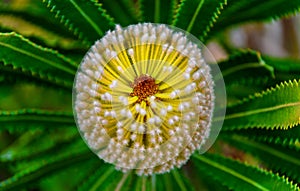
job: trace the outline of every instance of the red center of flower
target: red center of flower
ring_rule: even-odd
[[[151,96],[157,93],[158,91],[158,86],[155,82],[155,79],[150,76],[146,74],[147,75],[142,75],[136,78],[135,79],[131,86],[133,88],[133,92],[129,94],[131,95],[129,96],[138,96],[137,104],[143,101],[148,101],[146,100],[148,96]]]

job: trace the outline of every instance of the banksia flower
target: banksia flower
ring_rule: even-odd
[[[162,173],[184,164],[195,150],[200,149],[209,137],[214,105],[214,98],[213,83],[209,67],[204,60],[199,46],[189,39],[184,32],[171,29],[167,25],[146,23],[128,26],[124,29],[117,25],[115,31],[109,31],[104,37],[93,45],[81,63],[75,80],[74,91],[74,109],[78,127],[83,137],[91,149],[102,159],[115,165],[117,169],[124,171],[135,169],[138,174]]]

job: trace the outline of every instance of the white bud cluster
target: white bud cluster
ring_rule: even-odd
[[[185,164],[194,151],[202,147],[209,135],[214,101],[213,82],[210,75],[210,69],[205,62],[198,46],[190,41],[183,32],[176,32],[165,25],[157,25],[146,23],[129,26],[123,30],[118,24],[115,31],[110,31],[100,40],[95,43],[86,55],[81,64],[75,80],[74,92],[74,107],[78,127],[90,148],[101,158],[110,163],[115,164],[117,169],[124,171],[136,169],[137,174],[144,174],[163,173],[169,171],[175,167],[179,167]],[[137,79],[141,76],[146,79],[154,78],[156,85],[145,88],[147,81],[140,83]],[[154,89],[150,91],[149,87]]]

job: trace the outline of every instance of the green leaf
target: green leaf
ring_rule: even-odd
[[[191,33],[197,37],[203,42],[205,35],[206,37],[211,28],[217,20],[222,10],[227,4],[227,0],[183,0],[180,4],[174,19],[172,25],[176,26]]]
[[[267,64],[273,67],[274,69],[276,79],[277,83],[279,81],[286,81],[292,79],[300,79],[300,61],[299,59],[285,58],[275,58],[270,56],[264,55],[262,57],[263,59],[266,63]]]
[[[98,157],[93,157],[93,158],[83,161],[85,162],[78,163],[69,167],[63,168],[63,170],[58,171],[49,176],[45,177],[39,181],[38,186],[40,191],[41,190],[49,190],[49,186],[51,186],[51,190],[77,190],[78,186],[79,185],[89,177],[95,170],[99,165],[102,165],[102,161],[97,158]]]
[[[1,124],[0,131],[6,130],[13,131],[26,131],[34,129],[43,129],[47,128],[50,129],[66,127],[75,127],[75,122],[73,117],[73,113],[68,112],[52,111],[36,109],[20,109],[22,110],[6,111],[0,111],[0,122]]]
[[[54,33],[60,36],[64,37],[68,37],[74,39],[75,37],[65,27],[61,25],[59,21],[53,17],[52,18],[52,14],[42,2],[41,0],[29,0],[31,1],[26,1],[26,3],[22,3],[19,1],[9,1],[9,3],[8,3],[4,1],[0,1],[0,13],[5,15],[9,15],[20,18],[44,29],[48,31],[49,32]],[[22,28],[22,25],[18,27]],[[9,23],[12,24],[14,23]],[[25,32],[27,31],[22,31]]]
[[[239,83],[242,79],[246,79],[255,77],[260,76],[274,77],[274,70],[272,66],[267,65],[261,57],[260,53],[256,51],[252,50],[242,50],[232,53],[227,60],[222,61],[218,63],[223,76],[218,77],[220,78],[224,77],[223,78],[227,86],[228,85],[232,83]]]
[[[228,130],[243,129],[252,128],[256,127],[270,129],[268,128],[282,129],[286,129],[295,125],[299,124],[300,120],[299,116],[300,112],[300,90],[299,81],[294,80],[293,82],[291,81],[282,83],[274,88],[269,89],[261,93],[258,93],[246,99],[239,104],[227,108],[226,115],[224,121],[223,130]],[[221,120],[217,118],[216,121]]]
[[[72,143],[73,139],[79,138],[78,132],[76,128],[58,129],[47,131],[36,130],[32,131],[27,131],[22,134],[11,144],[0,152],[0,162],[10,162],[18,160],[22,160],[30,158],[35,157],[40,154],[50,150],[59,145]]]
[[[242,129],[234,131],[222,131],[221,135],[222,134],[226,135],[226,136],[234,133],[235,134],[243,136],[257,141],[275,144],[280,145],[299,150],[300,149],[297,145],[298,142],[299,144],[300,138],[300,125],[297,126],[286,130],[277,129],[275,130],[263,129],[256,129],[258,128],[250,129]]]
[[[267,191],[270,190],[290,190],[295,189],[298,187],[290,182],[289,182],[287,178],[281,177],[277,175],[267,171],[255,167],[249,166],[240,162],[225,158],[218,155],[213,155],[207,154],[203,155],[195,154],[193,157],[193,161],[201,172],[209,176],[217,181],[221,184],[228,187],[228,189],[233,190],[244,190],[242,191],[263,190]]]
[[[175,12],[175,9],[177,5],[177,1],[175,0],[162,0],[164,1],[158,0],[139,0],[139,2],[141,10],[142,15],[142,19],[144,22],[161,23],[171,24],[172,22],[173,16]]]
[[[33,162],[29,165],[24,165],[24,169],[16,173],[11,177],[7,179],[0,182],[0,190],[14,189],[19,188],[24,188],[35,182],[40,179],[44,176],[48,176],[52,173],[54,173],[67,167],[81,163],[91,158],[94,154],[87,150],[85,144],[81,141],[73,144],[66,148],[61,150],[60,149],[58,154],[54,152],[49,156]]]
[[[120,180],[122,176],[122,173],[118,171],[115,170],[113,166],[106,164],[102,164],[102,165],[98,167],[94,174],[90,176],[88,180],[77,189],[80,191],[90,191],[105,190],[109,190],[110,187],[112,191],[117,186],[118,180]]]
[[[67,1],[51,0],[43,0],[44,3],[46,3],[51,12],[55,13],[55,17],[71,31],[73,31],[75,35],[87,42],[88,44],[92,44],[103,36],[107,30],[112,29],[114,26],[112,19],[106,12],[99,3],[95,0],[71,0]]]
[[[227,6],[224,7],[224,9],[219,16],[214,22],[210,29],[211,31],[210,33],[206,33],[202,38],[207,39],[211,38],[214,34],[221,31],[230,26],[245,22],[256,21],[261,21],[275,19],[282,17],[286,17],[294,14],[300,10],[300,0],[287,1],[285,0],[266,0],[262,1],[258,0],[238,0],[240,1],[232,0],[227,0]]]
[[[176,169],[173,169],[171,172],[172,175],[175,180],[176,184],[177,182],[178,189],[179,187],[181,191],[190,191],[194,190],[193,186],[191,184],[181,171],[181,172]]]
[[[136,10],[137,8],[135,3],[131,0],[99,0],[103,7],[113,18],[115,23],[117,23],[121,25],[122,26],[126,26],[128,25],[137,23],[139,19],[138,14]]]
[[[1,31],[14,31],[28,38],[33,41],[48,47],[66,49],[86,49],[86,46],[82,45],[80,41],[73,39],[69,37],[62,36],[49,30],[48,28],[44,28],[44,26],[36,25],[39,23],[34,23],[24,19],[18,16],[13,16],[8,13],[9,14],[1,14],[0,17],[0,23]]]
[[[289,1],[281,0],[267,0],[263,1],[257,0],[238,0],[240,1],[232,0],[183,0],[177,12],[173,25],[192,33],[202,41],[205,42],[211,38],[217,33],[229,27],[243,22],[256,21],[269,20],[273,18],[278,18],[294,14],[300,10],[300,0]]]
[[[20,69],[24,72],[27,72],[31,74],[31,76],[38,77],[42,80],[66,87],[72,88],[74,76],[76,72],[77,67],[77,63],[75,63],[71,60],[67,58],[55,51],[39,46],[18,34],[13,32],[11,33],[0,33],[0,60],[6,65],[12,65],[14,69]]]
[[[225,140],[231,145],[241,149],[245,152],[250,153],[254,156],[260,158],[264,165],[276,172],[286,175],[290,177],[300,183],[300,174],[299,176],[300,168],[300,153],[293,149],[279,145],[272,144],[255,141],[245,137],[238,135],[234,134],[231,136],[226,136]]]

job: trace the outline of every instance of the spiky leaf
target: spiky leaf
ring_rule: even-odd
[[[11,144],[0,152],[0,162],[10,162],[18,160],[22,160],[30,158],[35,157],[40,154],[50,150],[59,145],[68,144],[73,142],[76,138],[78,139],[79,137],[77,129],[75,128],[59,129],[47,131],[35,130],[27,131],[22,134]]]
[[[245,190],[243,191],[262,190],[266,191],[269,190],[290,190],[295,189],[298,187],[287,180],[289,179],[277,175],[259,168],[254,167],[226,158],[222,157],[219,155],[211,155],[207,154],[203,155],[195,154],[193,160],[199,170],[209,176],[223,185],[228,187],[231,190]]]
[[[261,21],[275,19],[282,17],[287,16],[294,14],[300,10],[300,0],[287,1],[283,0],[267,0],[263,1],[257,0],[238,0],[240,1],[232,0],[227,0],[227,4],[221,12],[218,17],[214,22],[214,23],[211,27],[211,32],[204,36],[204,39],[208,39],[212,37],[216,33],[221,31],[230,26],[245,22],[256,21]]]
[[[274,88],[269,89],[261,93],[258,93],[248,99],[246,99],[241,103],[228,108],[227,109],[223,127],[223,130],[228,130],[259,127],[260,128],[276,128],[286,129],[295,125],[299,124],[300,120],[300,90],[299,81],[294,80],[293,82],[291,81],[282,83]]]
[[[221,71],[226,85],[229,85],[233,83],[237,84],[245,79],[251,78],[259,76],[261,77],[264,76],[270,77],[274,77],[274,70],[272,66],[267,65],[261,57],[260,53],[256,51],[252,50],[241,50],[233,53],[229,56],[229,58],[223,61],[219,62],[219,67]]]
[[[33,129],[43,129],[47,128],[51,129],[61,127],[74,127],[75,125],[73,114],[68,112],[50,111],[46,110],[32,109],[20,109],[22,110],[6,111],[0,111],[0,120],[1,124],[0,131],[6,130],[13,131],[25,131]]]
[[[108,188],[111,188],[113,191],[118,181],[117,180],[121,181],[120,180],[122,176],[122,173],[115,170],[112,166],[103,164],[95,171],[93,175],[91,175],[85,183],[81,186],[80,186],[78,190],[81,191],[89,191],[104,190],[108,190]]]
[[[80,142],[75,143],[66,148],[62,149],[59,153],[52,153],[52,155],[45,158],[38,159],[29,165],[23,165],[24,168],[9,178],[0,182],[0,190],[2,189],[22,188],[27,187],[42,177],[54,172],[61,170],[66,167],[85,161],[93,156],[91,152],[85,148],[86,147],[81,140]]]
[[[72,84],[76,70],[77,64],[55,51],[39,46],[18,34],[13,32],[11,33],[0,33],[0,60],[6,65],[12,65],[14,69],[20,69],[24,72],[28,72],[33,76],[38,77],[42,80],[48,81],[52,83],[60,85],[64,87],[72,87]],[[21,59],[14,59],[19,58]]]
[[[296,149],[298,149],[299,151],[300,147],[296,145],[298,144],[300,140],[300,125],[297,126],[286,130],[277,129],[275,130],[264,129],[260,129],[256,128],[252,129],[242,129],[234,131],[222,131],[221,135],[222,134],[227,135],[235,134],[255,140],[262,142],[270,143],[284,146]]]
[[[291,79],[300,79],[300,60],[289,58],[277,58],[265,55],[262,56],[263,59],[266,63],[274,68],[274,71],[276,79],[277,82]]]
[[[222,31],[228,27],[239,23],[253,21],[269,20],[272,18],[277,18],[293,14],[300,10],[300,0],[290,1],[288,2],[284,0],[268,0],[264,1],[254,0],[243,0],[239,1],[233,0],[183,0],[181,4],[175,19],[173,23],[177,26],[190,32],[196,36],[202,41],[206,41],[214,36],[218,32]],[[284,4],[286,6],[281,6]]]
[[[62,23],[71,31],[81,39],[87,40],[89,44],[92,44],[103,36],[107,30],[113,28],[114,24],[111,18],[96,0],[71,0],[67,1],[51,0],[43,0],[43,1],[55,16]]]
[[[227,3],[227,0],[183,0],[180,4],[172,24],[195,35],[196,37],[200,36],[200,40],[203,41],[205,36],[207,35],[214,23],[218,18],[222,10]]]
[[[99,0],[103,7],[113,18],[114,22],[119,24],[123,26],[127,26],[128,25],[138,23],[136,22],[140,19],[139,18],[137,10],[137,5],[131,0]]]
[[[276,172],[280,172],[280,174],[284,174],[290,177],[298,182],[300,181],[300,177],[299,173],[300,169],[300,153],[293,149],[279,145],[272,144],[255,141],[245,137],[238,135],[233,134],[232,136],[226,136],[227,142],[232,145],[243,150],[247,153],[251,153],[254,156],[258,157],[263,161],[264,165]]]
[[[13,0],[8,2],[6,1],[0,1],[0,13],[4,15],[10,15],[19,18],[21,18],[26,21],[37,26],[38,26],[51,33],[54,33],[60,36],[64,37],[75,38],[70,32],[55,19],[47,8],[42,2],[41,0],[34,0],[26,1],[26,4],[21,1],[22,2]],[[8,24],[13,25],[15,24],[20,27],[16,30],[18,30],[23,27],[16,23],[7,23],[8,21],[6,20],[2,20]],[[25,33],[28,31],[22,31]]]
[[[147,22],[160,23],[164,23],[171,24],[176,6],[177,6],[177,1],[175,0],[166,0],[162,1],[158,0],[141,0],[139,1],[142,14],[142,17],[143,21]]]

